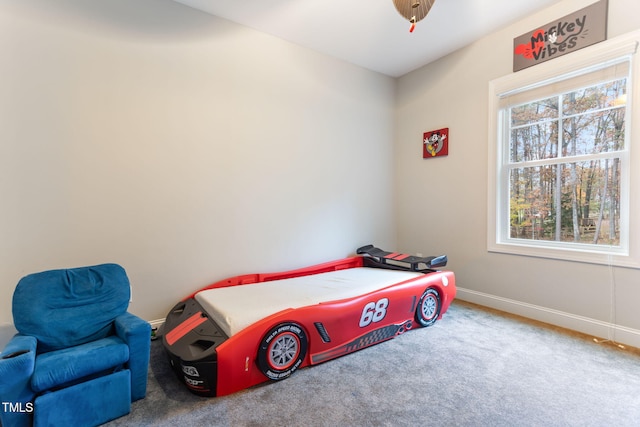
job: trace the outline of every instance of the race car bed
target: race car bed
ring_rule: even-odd
[[[179,378],[194,393],[206,396],[222,396],[270,380],[282,380],[299,368],[323,362],[390,339],[416,326],[430,326],[447,310],[456,293],[454,273],[434,270],[447,264],[446,256],[424,258],[387,252],[369,245],[358,249],[357,256],[288,272],[237,276],[213,284],[194,293],[178,303],[167,315],[164,327],[163,343],[171,364]]]

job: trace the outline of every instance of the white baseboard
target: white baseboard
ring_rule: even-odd
[[[165,321],[164,317],[163,319],[160,319],[149,321],[150,326],[151,324],[152,329],[156,329],[160,328]]]
[[[616,343],[640,348],[640,330],[629,328],[611,323],[543,307],[493,295],[458,287],[456,298],[465,301],[529,318],[579,332]]]
[[[151,339],[154,340],[158,338],[162,333],[161,327],[162,327],[165,321],[165,319],[156,319],[158,320],[154,320],[147,322],[150,324],[151,328]]]

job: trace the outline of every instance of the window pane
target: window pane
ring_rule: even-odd
[[[623,150],[624,146],[625,108],[616,108],[584,114],[576,116],[563,120],[563,128],[564,132],[563,139],[563,156],[591,154]]]
[[[511,108],[511,126],[514,127],[539,122],[551,118],[557,118],[558,114],[558,96],[548,98]]]
[[[619,159],[605,159],[571,163],[564,165],[562,176],[561,211],[562,237],[563,241],[619,246],[620,194],[620,166]]]
[[[558,147],[557,121],[548,121],[545,122],[517,128],[511,131],[510,153],[510,161],[514,163],[535,160],[553,158],[557,157]]]
[[[627,79],[625,78],[611,82],[582,89],[568,93],[563,96],[563,108],[564,114],[569,115],[577,114],[611,107],[624,105],[626,102],[626,95]]]
[[[509,234],[511,238],[553,241],[587,243],[599,245],[619,245],[620,197],[620,168],[619,159],[604,159],[555,165],[519,168],[512,169],[510,173],[510,192],[509,197],[510,223]]]
[[[530,167],[512,169],[510,176],[510,238],[517,238],[539,240],[555,240],[555,190],[557,179],[557,165]]]

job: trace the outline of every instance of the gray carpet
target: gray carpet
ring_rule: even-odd
[[[201,398],[190,393],[176,378],[166,362],[160,340],[153,342],[147,399],[134,403],[130,415],[111,422],[109,426],[415,426],[640,426],[640,354],[636,349],[623,350],[608,344],[598,344],[587,337],[458,301],[456,301],[442,319],[430,328],[413,330],[395,339],[338,359],[300,370],[286,380],[259,386],[223,398]]]

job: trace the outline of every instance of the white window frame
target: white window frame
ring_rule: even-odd
[[[640,31],[636,31],[597,44],[506,76],[493,80],[489,84],[488,187],[487,251],[572,261],[640,268],[640,129],[640,119],[634,107],[640,104],[640,55],[636,54],[640,38]],[[630,58],[630,78],[628,83],[625,143],[628,165],[621,178],[623,183],[620,241],[620,246],[593,245],[572,243],[562,244],[537,240],[513,239],[508,234],[508,199],[508,179],[502,172],[504,130],[501,125],[500,99],[508,94],[565,78],[586,69],[618,60],[625,57]]]

